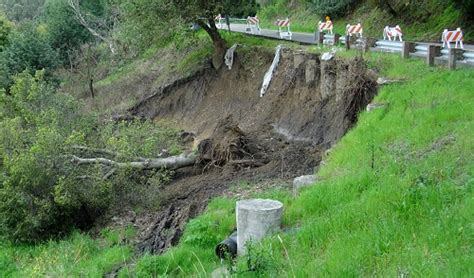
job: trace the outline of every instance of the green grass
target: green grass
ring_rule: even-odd
[[[335,146],[319,174],[323,181],[304,191],[297,199],[290,199],[286,193],[272,195],[285,203],[284,224],[286,231],[280,234],[281,240],[273,236],[256,247],[249,258],[243,257],[236,262],[236,274],[243,277],[274,276],[294,276],[298,277],[321,276],[398,276],[405,275],[430,277],[435,276],[472,277],[474,273],[473,231],[474,207],[474,145],[472,139],[474,127],[474,98],[471,91],[474,86],[474,70],[447,71],[443,68],[428,68],[419,60],[401,61],[398,56],[370,53],[365,56],[371,67],[381,70],[384,76],[407,79],[405,83],[384,86],[375,101],[385,103],[386,107],[370,113],[363,112],[357,125]],[[229,234],[234,224],[234,200],[219,200],[213,202],[207,213],[190,222],[181,244],[162,256],[147,256],[139,260],[134,271],[141,275],[157,274],[188,276],[192,273],[205,277],[221,264],[212,253],[215,244]],[[187,241],[191,235],[199,242]],[[249,272],[249,263],[256,269]]]
[[[127,262],[133,253],[131,248],[125,245],[120,245],[115,240],[118,234],[114,233],[108,233],[107,239],[93,240],[88,236],[76,232],[67,239],[59,241],[53,241],[35,246],[15,246],[5,243],[0,243],[0,277],[101,277],[106,273],[112,271],[115,267],[123,265],[125,273],[127,268]]]

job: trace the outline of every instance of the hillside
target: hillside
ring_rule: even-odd
[[[419,59],[402,60],[399,55],[309,46],[220,31],[228,47],[237,43],[232,69],[214,66],[216,46],[206,30],[191,31],[185,22],[159,15],[162,22],[156,23],[155,12],[163,2],[123,0],[109,6],[87,1],[87,20],[105,19],[118,25],[100,30],[107,39],[92,39],[86,35],[76,48],[55,49],[51,43],[54,28],[51,10],[42,17],[23,1],[25,15],[9,10],[4,19],[13,32],[0,52],[0,61],[8,61],[0,69],[0,127],[0,277],[251,277],[440,276],[473,277],[474,149],[472,139],[474,124],[474,73],[471,68],[449,71],[444,67],[428,67]],[[408,40],[438,41],[440,28],[463,25],[467,42],[473,33],[470,15],[464,9],[470,1],[423,1],[415,7],[413,1],[385,1],[392,10],[376,1],[338,1],[341,5],[317,14],[328,1],[262,0],[257,13],[264,26],[271,26],[276,18],[291,16],[293,31],[314,32],[314,22],[328,13],[335,21],[335,32],[342,32],[347,22],[362,21],[367,35],[378,36],[384,25],[402,23]],[[252,245],[247,256],[220,260],[215,254],[215,246],[236,229],[235,201],[252,198],[270,198],[284,203],[282,231]],[[282,47],[280,61],[264,97],[259,96],[263,78],[274,60],[277,44]],[[292,183],[294,177],[315,173],[318,181],[295,194]],[[63,62],[34,72],[37,54],[28,44],[36,45],[47,53],[41,63]],[[31,62],[22,72],[11,63],[19,52],[24,54],[16,63]],[[334,50],[335,58],[324,60],[322,54]],[[379,77],[396,82],[384,85],[375,82]],[[63,0],[36,1],[54,6]],[[117,53],[111,53],[109,42],[116,42]],[[163,161],[173,162],[166,167],[152,166]],[[196,11],[178,10],[184,17]],[[11,4],[0,0],[0,10]],[[378,108],[367,112],[369,102]],[[26,24],[17,20],[27,16]],[[24,33],[35,36],[30,41]]]

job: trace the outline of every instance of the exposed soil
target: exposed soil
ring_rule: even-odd
[[[237,181],[244,180],[254,184],[271,184],[272,180],[288,181],[297,176],[314,172],[321,160],[322,154],[341,138],[356,121],[358,112],[370,102],[376,91],[375,78],[369,74],[363,61],[355,59],[322,61],[314,54],[284,50],[280,63],[268,90],[263,98],[258,97],[263,77],[273,58],[273,53],[259,49],[241,51],[237,50],[233,70],[222,69],[217,72],[209,68],[200,71],[190,77],[163,88],[146,98],[130,110],[130,115],[155,119],[172,119],[185,130],[196,134],[195,144],[200,154],[199,162],[195,166],[177,170],[173,181],[164,188],[161,194],[163,200],[160,211],[137,217],[133,222],[141,229],[138,250],[160,253],[178,242],[187,221],[202,212],[211,198],[224,194],[229,195],[229,187]]]

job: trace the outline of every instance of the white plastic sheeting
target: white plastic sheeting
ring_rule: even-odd
[[[260,93],[260,97],[263,97],[267,90],[273,77],[274,72],[275,72],[280,60],[281,54],[281,44],[276,47],[275,55],[274,59],[269,69],[266,73],[264,77],[263,82]]]
[[[235,44],[230,48],[228,49],[225,55],[225,63],[229,70],[231,70],[233,65],[234,55],[235,50],[237,46],[237,44]]]

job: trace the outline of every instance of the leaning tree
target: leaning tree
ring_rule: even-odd
[[[243,16],[242,9],[249,13],[255,13],[257,5],[255,0],[195,0],[170,0],[166,1],[160,0],[154,0],[150,7],[142,7],[154,9],[157,13],[157,18],[170,22],[178,17],[180,19],[186,23],[196,23],[208,34],[212,41],[214,49],[213,60],[213,66],[217,69],[222,65],[224,56],[226,49],[226,43],[215,24],[215,19],[218,14],[236,15]]]

